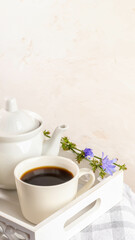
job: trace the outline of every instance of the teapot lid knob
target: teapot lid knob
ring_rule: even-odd
[[[16,99],[12,97],[13,98],[6,98],[5,101],[5,109],[1,109],[0,112],[0,137],[6,137],[18,135],[30,132],[34,130],[40,126],[40,122],[37,118],[32,115],[30,111],[23,110],[18,108]]]
[[[5,101],[5,107],[6,111],[11,112],[16,112],[18,109],[17,103],[15,98],[6,98]]]

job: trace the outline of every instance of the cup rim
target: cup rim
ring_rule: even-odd
[[[30,158],[24,160],[17,164],[14,170],[14,174],[15,180],[19,181],[21,184],[26,185],[33,188],[43,188],[41,189],[50,188],[48,189],[52,188],[56,188],[57,186],[57,188],[64,185],[69,184],[69,182],[74,181],[79,175],[79,168],[77,164],[71,159],[65,157],[59,156],[49,156],[45,155],[47,156],[42,156]],[[28,162],[29,160],[30,162],[35,160],[35,161],[43,159],[47,159],[50,158],[48,159],[56,158],[61,159],[65,159],[65,161],[67,161],[73,164],[76,168],[77,172],[75,176],[74,175],[72,179],[71,179],[66,182],[60,184],[48,186],[43,186],[30,184],[25,182],[20,179],[21,178],[17,176],[18,167],[19,169],[20,167],[20,166]],[[50,164],[51,165],[46,165],[49,166],[54,166]],[[21,175],[22,176],[24,172],[22,172]],[[29,168],[32,169],[34,168]],[[42,166],[44,166],[43,164]]]

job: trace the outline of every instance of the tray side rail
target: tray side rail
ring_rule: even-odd
[[[111,208],[120,201],[122,197],[123,181],[123,172],[121,171],[115,173],[114,176],[111,176],[104,180],[88,191],[77,198],[62,209],[61,209],[44,221],[36,226],[35,236],[35,240],[55,240],[57,235],[59,240],[67,240],[82,230],[87,226],[94,221],[100,216]]]

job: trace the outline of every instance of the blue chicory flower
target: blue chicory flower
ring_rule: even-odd
[[[92,149],[88,148],[85,148],[84,150],[85,158],[86,158],[90,159],[94,157],[94,155]]]
[[[114,173],[116,171],[115,167],[117,167],[112,163],[114,163],[118,160],[116,158],[112,160],[109,160],[108,156],[105,156],[104,158],[104,154],[102,151],[102,167],[105,172],[111,175],[113,175],[113,171]]]

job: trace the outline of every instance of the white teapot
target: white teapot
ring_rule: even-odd
[[[15,98],[11,98],[6,100],[6,104],[5,109],[0,109],[0,188],[9,189],[15,189],[14,173],[14,169],[17,164],[21,161],[28,158],[36,156],[45,155],[52,155],[56,156],[59,152],[60,142],[62,134],[68,127],[65,125],[61,125],[56,128],[51,138],[46,141],[42,131],[43,121],[41,117],[37,114],[30,111],[23,110],[19,110],[17,106],[16,100]]]

